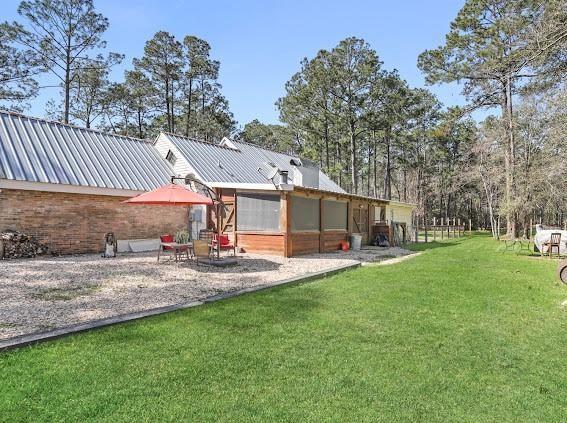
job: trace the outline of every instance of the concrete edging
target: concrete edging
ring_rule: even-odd
[[[330,276],[345,271],[360,267],[361,263],[354,263],[294,277],[275,282],[223,293],[203,299],[204,300],[155,308],[147,310],[120,315],[71,325],[48,331],[21,335],[14,337],[0,340],[0,352],[18,348],[38,343],[56,339],[77,333],[84,332],[109,326],[185,309],[196,307],[207,303],[211,303],[222,300],[283,285],[306,282]]]
[[[415,253],[409,254],[389,259],[383,261],[366,263],[362,263],[362,266],[367,267],[383,266],[395,264],[414,258],[421,255],[424,252],[417,252]]]

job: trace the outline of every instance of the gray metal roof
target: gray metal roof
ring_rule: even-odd
[[[158,153],[151,142],[134,138],[103,133],[99,131],[87,129],[25,116],[15,113],[0,111],[0,178],[13,180],[142,191],[150,190],[167,183],[174,172],[172,168]]]
[[[167,133],[161,135],[167,137],[175,146],[203,180],[209,183],[233,183],[266,184],[271,182],[263,174],[259,172],[258,168],[266,169],[266,163],[272,163],[282,170],[288,171],[291,179],[293,175],[293,170],[289,160],[298,158],[292,156],[264,149],[251,144],[237,141],[230,141],[236,148],[206,142]],[[319,189],[335,192],[346,192],[319,170]]]

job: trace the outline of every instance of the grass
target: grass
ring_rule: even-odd
[[[414,246],[425,254],[393,266],[367,267],[301,285],[281,287],[196,308],[65,338],[61,340],[0,354],[0,421],[104,420],[109,421],[258,421],[563,421],[567,413],[567,311],[561,304],[567,297],[567,288],[554,280],[554,263],[514,254],[495,254],[496,243],[484,236]]]

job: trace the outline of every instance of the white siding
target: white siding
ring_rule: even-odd
[[[396,222],[407,224],[406,225],[411,234],[412,228],[412,215],[413,207],[405,205],[398,205],[392,203],[386,206],[386,220]]]
[[[177,176],[182,177],[192,174],[199,178],[200,176],[196,173],[195,169],[191,166],[182,154],[176,147],[164,134],[160,134],[155,142],[154,146],[162,157],[165,158],[170,149],[176,157],[176,162],[173,168]]]

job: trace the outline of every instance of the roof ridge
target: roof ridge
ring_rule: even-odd
[[[118,134],[111,132],[106,132],[102,130],[90,128],[82,127],[74,124],[61,122],[56,120],[43,118],[27,115],[23,113],[8,110],[0,109],[0,114],[3,114],[11,116],[16,116],[22,118],[48,123],[80,130],[98,133],[105,135],[128,139],[132,141],[142,142],[146,143],[153,144],[153,141],[149,139],[144,139],[127,135]]]
[[[301,157],[297,155],[292,155],[288,153],[279,152],[250,142],[238,140],[234,140],[230,139],[230,141],[243,144],[263,150],[273,153],[278,154],[284,155],[293,158],[297,158],[301,159]]]
[[[178,138],[189,141],[208,145],[209,146],[217,147],[225,150],[241,152],[241,150],[229,147],[216,143],[198,139],[198,138],[181,135],[166,131],[161,131],[161,133]]]

